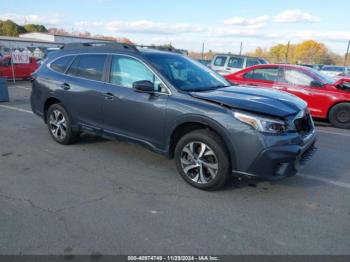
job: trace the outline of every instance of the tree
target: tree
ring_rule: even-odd
[[[295,52],[294,56],[295,60],[300,61],[304,63],[317,64],[322,64],[327,56],[329,52],[329,51],[323,43],[320,43],[313,40],[308,40],[296,45],[295,48]]]
[[[18,36],[18,35],[26,32],[25,28],[22,26],[20,26],[13,22],[14,21],[8,20],[4,21],[0,20],[0,35],[9,36]]]
[[[25,32],[48,32],[48,30],[44,27],[46,26],[34,24],[27,24],[23,26],[25,27],[23,28],[27,31]]]
[[[292,63],[296,63],[321,64],[335,64],[342,65],[344,62],[344,58],[332,52],[322,43],[312,40],[308,40],[297,44],[289,44],[289,50],[287,44],[278,44],[273,46],[269,49],[265,50],[259,47],[254,51],[247,54],[253,56],[262,57],[267,59],[273,63],[281,63],[286,61],[287,49],[288,49],[288,61],[286,62]]]

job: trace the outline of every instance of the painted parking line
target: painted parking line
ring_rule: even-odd
[[[21,112],[30,113],[28,114],[33,114],[33,113],[32,111],[23,109],[16,107],[4,105],[0,105],[0,108],[4,108],[6,109],[13,110]]]
[[[330,134],[337,135],[345,136],[350,137],[350,134],[347,134],[338,132],[328,131],[321,129],[317,129],[317,132]]]
[[[332,180],[325,178],[315,176],[306,174],[298,174],[298,176],[304,178],[318,181],[329,184],[334,185],[336,186],[345,188],[350,189],[350,184],[348,183],[337,181]]]

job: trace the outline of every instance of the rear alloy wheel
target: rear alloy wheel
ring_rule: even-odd
[[[347,129],[350,128],[350,103],[342,103],[335,105],[330,111],[329,115],[329,119],[332,125],[339,128],[343,128]]]
[[[215,190],[223,186],[229,177],[230,171],[229,173],[230,167],[225,148],[220,138],[213,132],[206,130],[198,130],[187,134],[181,138],[176,147],[175,152],[175,159],[178,171],[187,182],[196,187],[202,189]]]
[[[58,104],[52,104],[48,110],[47,115],[47,124],[50,134],[56,142],[60,143],[61,144],[70,144],[76,141],[78,137],[78,133],[77,133],[72,130],[71,123],[70,119],[66,111],[62,105]]]

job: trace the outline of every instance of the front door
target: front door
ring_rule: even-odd
[[[162,82],[159,79],[146,65],[138,59],[127,56],[119,55],[113,55],[111,59],[108,82],[105,86],[104,90],[105,98],[103,105],[104,123],[104,131],[106,135],[111,134],[116,134],[140,141],[147,144],[152,147],[162,147],[164,140],[164,129],[167,99],[168,99],[169,93]],[[133,83],[142,80],[147,80],[153,82],[155,93],[144,93],[135,91],[132,87]]]

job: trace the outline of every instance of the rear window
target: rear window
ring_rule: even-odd
[[[55,71],[62,73],[64,73],[65,72],[67,68],[70,64],[72,62],[73,56],[66,56],[58,59],[51,63],[50,67]]]
[[[235,68],[243,68],[244,58],[242,57],[231,57],[228,62],[228,67]]]
[[[228,57],[222,56],[217,56],[214,61],[214,66],[224,66],[226,62],[227,58]]]
[[[96,54],[98,55],[81,55],[77,56],[68,71],[68,74],[71,75],[80,77],[93,80],[100,81],[102,80],[103,72],[106,59],[106,55],[102,55]]]

